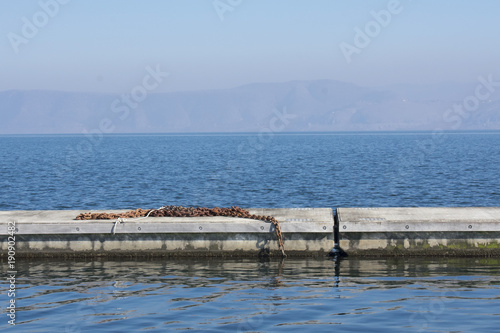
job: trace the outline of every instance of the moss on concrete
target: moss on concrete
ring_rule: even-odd
[[[479,243],[478,246],[479,248],[486,249],[500,249],[500,242],[496,241],[497,240],[493,240],[488,243],[484,244]]]

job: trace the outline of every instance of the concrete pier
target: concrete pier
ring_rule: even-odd
[[[15,226],[15,258],[30,257],[120,257],[140,256],[151,257],[186,256],[225,256],[229,257],[282,256],[272,223],[252,219],[214,216],[208,217],[163,217],[131,218],[123,220],[73,220],[77,215],[86,211],[69,210],[65,211],[0,211],[0,242],[1,258],[7,258],[9,239],[8,226]],[[289,256],[323,256],[329,254],[335,244],[349,256],[403,256],[420,255],[447,256],[500,256],[500,207],[471,207],[467,208],[337,208],[335,217],[332,208],[248,209],[251,214],[274,216],[280,223],[284,241],[285,252]],[[126,212],[123,210],[107,210],[105,212]]]
[[[105,256],[111,257],[136,255],[153,256],[234,256],[281,255],[273,224],[252,219],[214,216],[208,217],[161,217],[133,218],[122,220],[93,220],[79,221],[73,220],[77,215],[86,211],[2,211],[0,215],[0,234],[3,238],[1,244],[2,256],[7,253],[7,226],[9,222],[15,222],[16,256],[34,257],[41,256],[82,256],[86,257]],[[274,216],[279,221],[285,244],[286,255],[297,256],[325,255],[331,250],[333,243],[334,218],[331,208],[298,208],[294,209],[249,209],[250,214]],[[106,212],[122,213],[126,211],[106,210]]]
[[[338,208],[336,217],[339,233],[339,246],[350,255],[372,256],[381,255],[451,255],[464,256],[473,255],[500,256],[500,207],[466,207],[454,208],[425,207],[421,208]]]

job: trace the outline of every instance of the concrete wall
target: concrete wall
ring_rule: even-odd
[[[0,213],[1,233],[4,237],[0,243],[3,256],[7,251],[7,224],[15,220],[16,255],[21,257],[54,256],[76,256],[80,257],[141,255],[150,256],[234,256],[281,255],[274,227],[271,223],[251,219],[224,217],[156,217],[127,219],[122,222],[107,220],[79,221],[73,220],[81,211],[10,211]],[[258,215],[271,215],[277,218],[280,223],[287,255],[298,256],[325,255],[330,251],[333,245],[333,234],[334,222],[332,209],[327,208],[306,209],[250,209],[250,213]]]
[[[436,207],[427,208],[338,208],[336,217],[339,231],[339,246],[350,255],[374,256],[381,255],[456,255],[460,256],[477,255],[496,256],[500,255],[500,208],[490,207],[444,208]]]
[[[1,255],[4,259],[8,252],[8,225],[15,221],[15,245],[16,257],[86,257],[169,256],[281,256],[273,224],[258,220],[223,217],[190,217],[182,218],[164,217],[128,219],[122,222],[109,220],[79,221],[73,219],[83,211],[0,211],[0,245]],[[324,256],[331,252],[336,240],[338,247],[350,256],[400,256],[405,255],[500,256],[500,207],[470,207],[466,208],[338,208],[335,218],[331,208],[260,209],[249,209],[252,214],[274,216],[280,223],[284,239],[285,250],[288,256]]]

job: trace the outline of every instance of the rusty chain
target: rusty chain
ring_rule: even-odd
[[[214,208],[198,207],[168,206],[164,206],[157,209],[142,209],[140,208],[122,213],[83,213],[78,215],[74,220],[99,220],[131,218],[160,217],[190,217],[213,216],[222,216],[254,219],[266,222],[270,222],[274,225],[279,247],[283,257],[286,257],[281,229],[278,220],[271,216],[264,216],[252,214],[248,211],[236,206],[232,206],[231,208],[222,208],[216,207]]]

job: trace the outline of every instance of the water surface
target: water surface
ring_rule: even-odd
[[[0,136],[0,206],[0,210],[29,209],[109,209],[155,208],[167,205],[202,206],[279,207],[333,207],[500,206],[500,132],[484,133],[448,133],[438,137],[428,133],[286,134],[275,134],[271,136],[247,135],[112,135],[93,139],[83,136]]]
[[[0,210],[29,209],[114,209],[153,208],[165,205],[269,207],[500,206],[500,133],[448,133],[437,138],[430,133],[353,133],[339,134],[207,135],[116,135],[89,138],[82,136],[0,136]],[[500,259],[396,259],[363,260],[348,259],[339,263],[326,259],[272,261],[240,260],[92,261],[22,261],[17,263],[17,325],[9,328],[19,332],[156,331],[268,331],[433,332],[497,332],[500,320]],[[6,328],[7,281],[0,282],[1,328]],[[7,265],[2,262],[2,277],[6,277]]]
[[[25,332],[56,332],[173,331],[180,330],[207,331],[255,331],[259,332],[282,331],[403,332],[497,332],[500,318],[500,259],[444,259],[393,258],[389,259],[347,259],[338,263],[327,259],[311,259],[267,261],[248,260],[90,261],[33,261],[20,263],[18,270],[18,323],[13,329]],[[0,327],[6,327],[6,319],[0,321]]]

